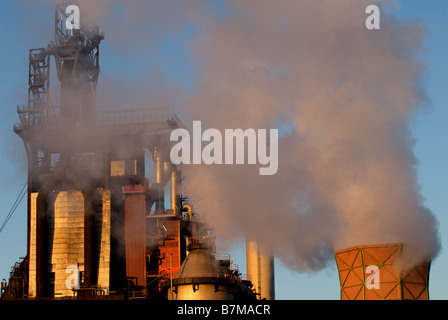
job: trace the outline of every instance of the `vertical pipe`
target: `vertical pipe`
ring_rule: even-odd
[[[178,214],[178,206],[177,197],[178,199],[177,190],[177,183],[178,185],[177,176],[177,168],[174,166],[172,166],[171,179],[171,184],[170,182],[171,188],[171,199],[170,197],[171,204],[171,208],[174,212],[174,214]]]
[[[24,142],[25,147],[28,161],[28,170],[27,201],[27,255],[29,260],[31,253],[30,242],[31,244],[31,195],[33,191],[32,187],[34,182],[33,178],[32,165],[32,160],[33,158],[31,145]],[[28,272],[28,278],[29,276],[29,270]]]
[[[154,147],[154,151],[153,155],[154,159],[154,172],[155,178],[156,192],[155,209],[156,213],[162,213],[165,211],[164,202],[164,191],[163,180],[164,169],[163,162],[160,150],[156,147]]]
[[[257,294],[259,294],[259,299],[274,300],[275,298],[274,273],[274,262],[273,255],[264,247],[254,240],[246,240],[246,256],[247,274],[250,275]]]
[[[172,258],[173,254],[171,252],[170,257],[170,286],[171,296],[171,300],[174,300],[173,291],[173,277],[172,262]]]

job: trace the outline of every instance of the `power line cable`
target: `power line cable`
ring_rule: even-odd
[[[26,189],[27,183],[26,181],[20,192],[13,205],[10,210],[1,227],[0,228],[0,234],[6,226],[8,222],[21,202],[24,197],[27,194]]]

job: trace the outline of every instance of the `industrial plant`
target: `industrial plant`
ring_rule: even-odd
[[[9,279],[1,284],[1,300],[26,299],[119,300],[141,299],[148,300],[229,300],[242,301],[275,300],[274,259],[261,244],[251,239],[246,240],[246,272],[241,272],[228,254],[216,252],[214,229],[195,210],[192,200],[181,192],[184,178],[181,165],[170,162],[170,132],[184,126],[179,117],[165,109],[132,109],[131,105],[121,110],[99,109],[96,105],[96,92],[100,68],[100,46],[105,37],[97,25],[82,24],[79,29],[67,27],[66,7],[55,6],[54,38],[46,47],[29,49],[28,103],[16,109],[20,120],[12,129],[23,141],[28,161],[27,206],[27,250],[12,268]],[[429,261],[403,273],[397,272],[395,267],[404,246],[399,244],[361,245],[334,252],[341,288],[341,300],[403,299],[428,300]],[[58,104],[50,98],[50,67],[55,69],[60,86]],[[148,177],[148,172],[153,172],[153,180]]]
[[[169,135],[172,130],[183,126],[177,116],[163,109],[96,110],[96,90],[99,72],[100,45],[104,36],[95,25],[83,25],[78,29],[67,27],[68,14],[65,7],[55,6],[55,37],[46,48],[29,49],[29,72],[28,103],[17,108],[20,121],[14,128],[14,132],[23,140],[28,160],[27,225],[27,253],[12,269],[9,280],[2,282],[1,299],[93,299],[244,300],[273,299],[273,266],[259,265],[266,260],[255,243],[249,247],[248,254],[253,275],[241,274],[229,255],[216,253],[213,228],[205,223],[179,191],[183,178],[181,168],[169,160]],[[60,85],[60,104],[53,104],[49,94],[51,58],[54,58],[56,72]],[[148,163],[153,163],[154,180],[150,182],[145,173]]]

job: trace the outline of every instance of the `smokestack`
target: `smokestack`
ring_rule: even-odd
[[[257,242],[252,240],[246,240],[246,256],[247,274],[251,276],[253,286],[258,295],[258,299],[275,300],[274,272],[274,260],[272,255],[268,252],[266,248],[261,245]]]
[[[163,183],[164,177],[164,166],[162,157],[161,152],[157,147],[154,147],[153,158],[154,156],[154,171],[156,191],[155,210],[156,213],[160,213],[165,211],[164,200],[164,187]]]
[[[171,195],[170,196],[171,208],[175,214],[177,214],[179,210],[178,205],[178,190],[177,192],[178,186],[178,178],[177,167],[173,166],[170,167],[172,168],[171,175],[170,190]]]
[[[430,262],[425,262],[404,269],[403,262],[403,250],[405,246],[399,243],[398,244],[364,245],[341,250],[335,252],[335,257],[338,269],[341,289],[341,300],[429,300],[429,294],[428,287]]]

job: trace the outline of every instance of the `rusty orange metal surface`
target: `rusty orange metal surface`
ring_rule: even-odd
[[[429,300],[429,293],[428,289],[430,262],[425,262],[412,267],[409,271],[403,272],[398,271],[397,263],[402,253],[403,244],[396,244],[370,245],[358,246],[334,252],[338,269],[341,289],[341,300]]]
[[[126,268],[126,276],[129,278],[137,278],[137,281],[136,285],[142,286],[146,286],[146,209],[145,190],[144,186],[138,185],[130,185],[124,187],[125,203],[125,234]]]

